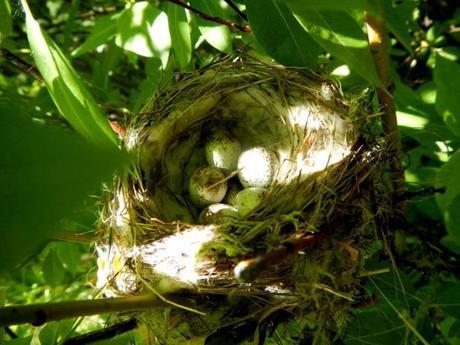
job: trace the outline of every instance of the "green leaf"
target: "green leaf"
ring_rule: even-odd
[[[81,263],[81,255],[78,244],[73,243],[60,242],[62,243],[57,243],[55,247],[57,256],[60,261],[67,270],[72,273],[76,273]]]
[[[411,45],[412,38],[410,34],[410,28],[408,22],[409,19],[407,15],[407,11],[403,10],[407,8],[406,3],[399,4],[395,4],[390,0],[383,1],[384,5],[384,11],[386,24],[388,28],[408,51],[411,55],[415,55],[413,49]],[[416,4],[414,1],[412,4]]]
[[[227,26],[208,21],[196,16],[199,29],[205,39],[210,45],[219,50],[228,54],[232,53],[232,40],[230,31]],[[224,17],[224,13],[218,2],[215,0],[190,0],[191,6],[211,16],[222,18]]]
[[[306,9],[300,4],[293,4],[288,5],[299,22],[304,28],[321,47],[333,55],[347,64],[351,69],[374,85],[381,86],[382,84],[378,76],[368,44],[368,42],[360,26],[351,15],[343,11],[319,11]]]
[[[437,178],[437,187],[446,187],[446,192],[442,194],[437,194],[436,197],[437,202],[443,214],[445,223],[447,229],[448,235],[442,239],[443,243],[450,249],[460,254],[460,219],[458,211],[460,208],[460,180],[458,177],[458,173],[460,170],[460,151],[456,151],[450,158],[449,161],[440,168]]]
[[[10,5],[8,0],[0,0],[0,19],[1,17],[0,24],[0,46],[2,42],[2,41],[4,37],[9,35],[12,31],[11,9]]]
[[[146,57],[156,57],[160,58],[164,68],[168,61],[171,44],[171,40],[168,23],[168,16],[163,12],[146,1],[142,1],[135,3],[130,7],[123,11],[116,23],[117,27],[117,32],[115,40],[116,44],[124,49],[132,52],[138,55]]]
[[[32,336],[27,336],[27,337],[16,339],[11,340],[4,343],[6,345],[29,345],[31,344]]]
[[[117,28],[116,21],[120,14],[116,13],[117,14],[111,14],[97,18],[94,27],[93,27],[89,36],[81,46],[74,50],[71,54],[74,58],[82,55],[98,47],[103,44],[108,42],[117,32]]]
[[[460,292],[460,282],[456,281],[455,283],[446,283],[442,285],[440,290],[437,296],[437,305],[447,313],[457,319],[460,319],[460,301],[458,295],[459,290]]]
[[[104,114],[99,107],[80,79],[80,78],[59,48],[42,30],[39,24],[33,17],[25,0],[22,0],[26,16],[26,28],[30,46],[37,66],[44,80],[54,102],[62,115],[67,119],[74,129],[89,141],[101,147],[108,147],[115,148],[117,143],[113,133]]]
[[[309,0],[307,1],[302,1],[300,6],[306,9],[323,10],[371,10],[375,8],[374,1],[370,0]],[[297,4],[300,2],[297,0],[276,0],[277,2],[287,4]]]
[[[447,126],[456,136],[460,137],[460,97],[457,96],[460,89],[460,65],[456,62],[441,54],[437,54],[433,77],[437,87],[436,108],[438,112],[444,120]]]
[[[0,165],[0,238],[0,273],[12,268],[28,257],[36,253],[54,231],[59,230],[59,221],[64,218],[72,220],[76,217],[74,210],[82,206],[88,195],[100,191],[102,181],[107,181],[112,175],[115,169],[127,165],[127,157],[118,150],[102,148],[88,142],[71,131],[49,125],[45,126],[33,122],[27,117],[15,111],[13,107],[0,105],[0,127],[3,133],[0,137],[0,145],[3,149]]]
[[[52,286],[56,286],[63,282],[65,275],[65,270],[62,264],[56,254],[52,248],[48,254],[45,259],[43,265],[43,273],[46,283]]]
[[[322,50],[309,35],[300,25],[286,6],[273,0],[246,0],[247,11],[250,23],[255,37],[265,51],[277,61],[282,64],[289,66],[307,67],[314,68],[317,66],[318,55]]]
[[[185,68],[189,63],[191,59],[192,52],[191,31],[190,25],[188,22],[185,10],[175,4],[169,3],[167,5],[167,9],[169,28],[171,35],[172,48],[179,62],[180,68]]]

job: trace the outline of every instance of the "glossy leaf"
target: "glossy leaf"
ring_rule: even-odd
[[[55,128],[50,125],[45,126],[34,123],[26,116],[21,115],[11,107],[0,105],[0,127],[3,133],[0,137],[0,146],[4,148],[0,165],[0,237],[0,272],[10,269],[42,247],[48,237],[56,230],[63,230],[58,226],[59,220],[65,218],[71,220],[76,217],[74,210],[82,206],[89,194],[98,192],[102,182],[110,178],[115,170],[127,162],[124,156],[119,150],[104,149],[89,143],[73,132],[60,128]]]
[[[436,60],[436,64],[433,77],[437,87],[436,108],[438,112],[444,120],[447,126],[456,136],[460,137],[460,98],[458,95],[460,88],[460,66],[458,62],[454,61],[443,55],[437,53]]]
[[[367,39],[358,24],[352,16],[346,12],[342,11],[323,11],[309,10],[297,4],[290,4],[289,7],[299,22],[317,43],[324,49],[347,64],[351,69],[374,85],[381,85],[368,44]]]
[[[167,6],[168,22],[171,35],[172,48],[179,62],[180,68],[185,68],[189,63],[191,59],[192,53],[191,30],[190,25],[188,22],[185,10],[175,4],[169,3]]]
[[[117,32],[117,27],[116,23],[120,13],[114,14],[98,17],[94,25],[89,36],[80,46],[71,53],[72,56],[77,57],[82,55],[90,51],[95,49],[101,45],[108,42]]]
[[[68,60],[54,42],[41,28],[39,24],[33,17],[29,9],[25,0],[23,0],[26,17],[26,26],[27,34],[32,53],[37,66],[44,79],[47,87],[53,100],[61,114],[65,117],[75,130],[90,142],[100,147],[107,147],[116,148],[116,140],[114,135],[103,112],[93,98]]]
[[[273,0],[247,0],[246,3],[248,16],[254,35],[256,39],[267,53],[280,63],[289,66],[306,67],[315,68],[317,65],[317,56],[322,50],[300,25],[286,6]]]
[[[219,50],[228,54],[232,52],[232,39],[230,31],[228,27],[224,25],[205,20],[199,17],[196,17],[199,29],[204,38],[210,45]],[[217,0],[190,0],[191,6],[209,15],[222,18],[224,17],[224,13]]]
[[[3,37],[9,35],[12,31],[11,6],[10,8],[9,1],[7,0],[0,0],[0,44],[2,43]]]
[[[117,21],[117,32],[115,40],[116,44],[124,49],[145,57],[157,57],[161,59],[163,66],[167,65],[171,44],[171,40],[168,23],[168,16],[163,12],[146,1],[135,2],[131,7],[124,10]]]

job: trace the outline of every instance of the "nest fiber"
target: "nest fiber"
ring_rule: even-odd
[[[369,117],[360,107],[358,101],[344,96],[337,85],[305,71],[264,64],[247,58],[231,57],[215,63],[201,70],[185,75],[174,84],[157,93],[141,113],[132,118],[122,144],[138,158],[129,175],[118,177],[113,192],[104,204],[98,245],[98,284],[108,296],[116,296],[153,293],[163,296],[173,292],[184,292],[184,299],[170,303],[168,307],[138,314],[147,326],[150,342],[164,344],[203,344],[232,339],[231,344],[251,340],[261,343],[267,335],[274,334],[291,343],[297,343],[308,336],[331,341],[346,328],[348,311],[358,290],[363,261],[362,248],[372,232],[378,197],[375,191],[384,188],[380,168],[384,157],[370,135]],[[210,163],[204,150],[214,131],[224,131],[238,142],[242,152],[261,147],[277,159],[269,185],[264,187],[257,204],[247,212],[232,208],[232,216],[203,218],[203,207],[194,202],[190,187],[194,172]],[[225,177],[215,184],[228,183],[228,191],[223,203],[230,202],[232,187],[241,188],[238,169],[222,169]]]

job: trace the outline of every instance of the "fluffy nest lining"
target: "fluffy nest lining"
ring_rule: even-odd
[[[385,204],[382,162],[386,159],[370,130],[371,118],[360,106],[359,100],[345,97],[337,85],[307,71],[263,64],[248,58],[229,57],[198,71],[185,75],[177,82],[154,95],[151,101],[128,125],[123,145],[138,158],[129,174],[117,178],[114,190],[104,204],[98,244],[98,284],[108,297],[146,293],[165,294],[176,291],[192,291],[195,297],[186,299],[187,307],[177,305],[139,315],[149,327],[150,340],[160,344],[210,343],[231,337],[234,344],[251,338],[260,343],[267,333],[275,331],[285,340],[296,343],[307,336],[333,338],[345,329],[349,308],[359,290],[359,282],[364,260],[363,249],[374,231],[374,216]],[[190,200],[188,183],[194,171],[206,163],[203,146],[214,128],[223,128],[237,138],[243,150],[260,145],[276,152],[280,164],[260,206],[246,216],[216,224],[199,224],[199,210]]]

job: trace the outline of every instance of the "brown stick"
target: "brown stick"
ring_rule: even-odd
[[[253,281],[263,270],[269,268],[274,265],[279,264],[285,260],[288,256],[297,255],[299,251],[312,247],[326,236],[326,232],[320,232],[322,233],[308,235],[301,238],[283,243],[281,248],[272,251],[254,258],[245,260],[238,263],[234,270],[235,277],[239,280],[245,282]]]
[[[51,303],[44,303],[21,306],[11,306],[0,308],[0,325],[4,326],[29,323],[35,326],[41,325],[47,322],[69,318],[93,315],[107,313],[126,312],[142,310],[153,308],[161,308],[170,305],[163,301],[155,295],[142,295],[140,296],[134,296],[115,298],[70,301]],[[169,300],[174,300],[177,295],[168,296],[163,296]]]
[[[224,0],[229,6],[230,7],[240,16],[243,20],[248,21],[246,14],[241,11],[232,0]]]
[[[8,62],[16,68],[21,71],[32,76],[34,78],[38,80],[43,80],[41,75],[37,68],[34,65],[30,64],[21,58],[5,48],[0,48],[0,54],[4,56],[7,61]]]
[[[382,121],[383,119],[383,131],[387,138],[388,149],[394,156],[390,163],[392,175],[393,193],[393,207],[404,217],[407,211],[407,206],[403,196],[406,190],[404,173],[401,162],[402,150],[396,115],[396,107],[393,95],[393,84],[390,77],[389,65],[388,42],[383,15],[383,5],[379,17],[366,12],[365,17],[368,35],[368,39],[377,72],[382,82],[383,86],[377,88],[378,99],[383,112]]]
[[[184,8],[187,9],[195,14],[202,19],[225,25],[230,28],[239,30],[240,31],[246,33],[251,33],[252,31],[250,27],[248,26],[243,26],[238,24],[219,17],[217,17],[211,16],[197,9],[192,7],[180,0],[166,0]]]

